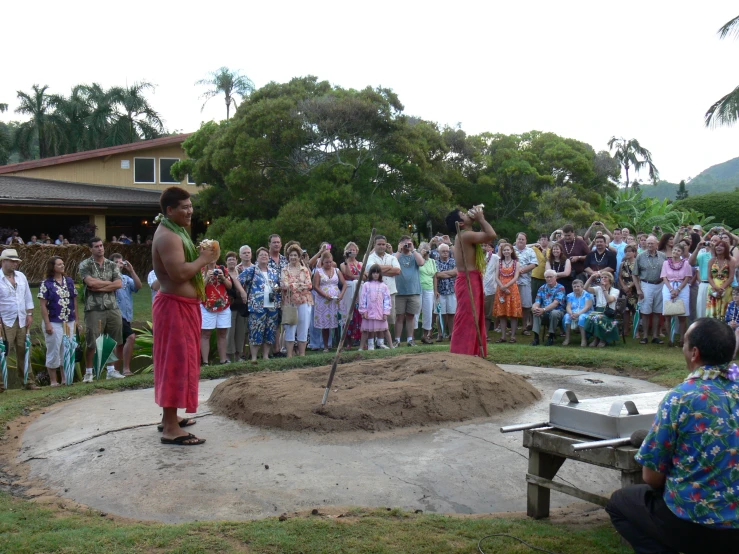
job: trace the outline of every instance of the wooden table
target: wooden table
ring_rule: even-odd
[[[578,461],[621,472],[621,487],[642,483],[642,466],[635,461],[634,457],[638,449],[631,446],[602,448],[576,452],[571,450],[571,446],[580,442],[592,441],[593,438],[555,429],[540,430],[530,429],[523,432],[523,446],[529,449],[529,463],[526,478],[527,484],[527,515],[536,519],[548,518],[550,510],[550,490],[554,490],[604,507],[609,499],[553,480],[558,470],[567,459]]]

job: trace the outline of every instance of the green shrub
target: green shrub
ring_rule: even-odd
[[[710,193],[691,197],[674,203],[675,207],[681,209],[691,209],[701,212],[707,216],[713,216],[715,219],[714,223],[717,225],[723,223],[724,225],[733,229],[739,227],[739,192],[722,192],[718,193]]]

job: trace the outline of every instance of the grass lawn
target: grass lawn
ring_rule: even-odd
[[[94,511],[69,508],[62,499],[53,506],[44,506],[0,491],[0,520],[1,551],[10,553],[57,552],[365,552],[435,552],[475,553],[478,539],[493,533],[507,533],[520,537],[538,547],[561,553],[626,553],[632,550],[621,546],[615,531],[607,524],[573,528],[525,518],[471,518],[409,513],[395,509],[388,510],[353,509],[343,519],[319,515],[291,518],[281,522],[277,518],[248,522],[221,522],[174,525],[120,522]],[[680,349],[654,345],[641,346],[628,339],[627,344],[603,349],[568,347],[532,347],[525,344],[490,346],[489,359],[498,363],[624,371],[669,386],[685,378],[685,366]],[[39,391],[8,391],[0,396],[0,439],[6,432],[7,422],[54,403],[95,393],[96,389],[121,390],[153,386],[151,374],[113,381],[53,389],[46,387]],[[333,354],[314,353],[303,358],[276,359],[254,365],[241,363],[203,368],[201,378],[208,379],[255,371],[276,371],[329,364]],[[342,355],[343,362],[360,358],[380,358],[418,352],[445,351],[449,345],[440,345],[361,353],[349,352]],[[482,544],[485,553],[532,552],[529,548],[506,538],[492,538]],[[150,294],[147,288],[137,295],[136,319],[150,312]],[[0,467],[0,490],[6,477]]]

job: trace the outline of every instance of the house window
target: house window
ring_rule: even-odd
[[[142,183],[151,184],[155,183],[155,158],[134,158],[134,183]]]
[[[191,175],[188,174],[187,177],[187,184],[193,185],[197,184],[196,183],[194,179]]]
[[[172,176],[171,171],[172,166],[180,160],[177,158],[160,158],[159,163],[159,183],[179,183],[180,181],[176,179]]]

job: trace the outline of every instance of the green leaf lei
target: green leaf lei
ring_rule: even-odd
[[[176,234],[181,238],[183,245],[186,262],[193,262],[199,257],[199,253],[186,229],[178,225],[162,214],[159,214],[154,221],[162,225]],[[195,288],[197,296],[203,301],[205,300],[205,286],[202,274],[199,270],[191,280]]]

